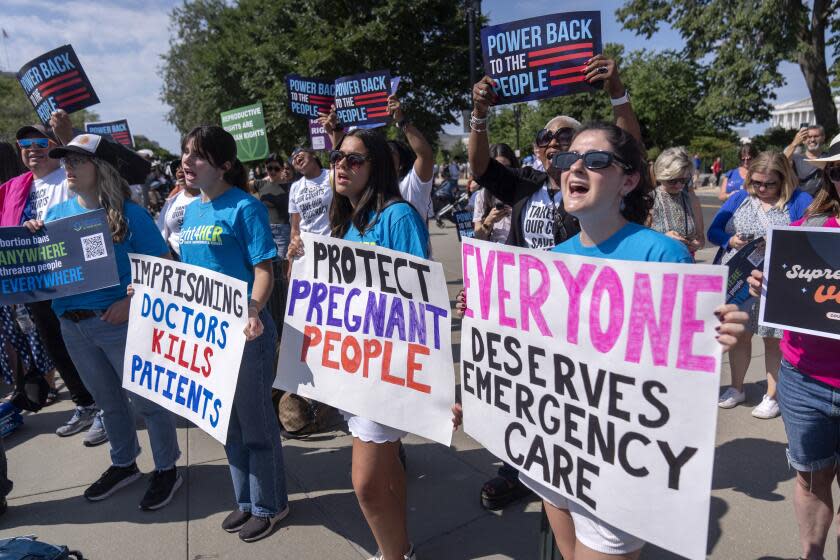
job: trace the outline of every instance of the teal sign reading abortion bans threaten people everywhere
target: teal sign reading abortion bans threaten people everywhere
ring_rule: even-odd
[[[0,305],[18,304],[46,300],[93,291],[118,284],[119,280],[111,235],[104,209],[95,211],[50,222],[34,235],[24,227],[0,227]]]
[[[237,146],[237,156],[239,160],[244,162],[265,159],[269,153],[268,141],[266,133],[263,109],[261,102],[222,112],[221,117],[222,127],[228,132],[233,135]]]

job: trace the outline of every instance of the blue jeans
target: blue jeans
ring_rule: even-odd
[[[813,472],[836,466],[840,460],[840,390],[812,378],[800,372],[787,361],[783,359],[780,367],[778,387],[778,399],[788,441],[787,455],[790,466],[800,472]]]
[[[259,315],[265,329],[261,336],[245,344],[230,420],[225,448],[229,464],[236,500],[240,510],[262,517],[272,516],[285,509],[288,502],[284,465],[278,419],[271,398],[272,385],[275,377],[274,356],[277,333],[275,325],[268,312],[264,308]]]
[[[60,318],[62,334],[69,353],[85,385],[93,396],[97,405],[103,412],[103,424],[109,438],[111,461],[114,466],[130,466],[140,453],[134,414],[135,409],[143,418],[148,430],[154,462],[156,470],[166,470],[173,467],[180,455],[176,431],[176,419],[173,414],[151,401],[122,389],[123,364],[128,324],[113,325],[96,317],[81,320],[77,323],[65,318]]]

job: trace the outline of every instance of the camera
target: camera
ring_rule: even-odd
[[[496,210],[503,210],[505,206],[504,203],[500,202],[497,202],[494,207],[495,207]]]

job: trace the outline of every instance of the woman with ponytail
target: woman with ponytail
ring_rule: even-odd
[[[115,286],[53,300],[52,308],[60,319],[62,337],[84,383],[102,410],[102,419],[110,444],[111,465],[98,480],[85,490],[84,497],[91,501],[102,501],[142,476],[135,461],[140,451],[135,425],[134,408],[143,417],[148,430],[155,469],[139,508],[146,510],[157,510],[169,503],[183,481],[174,466],[180,455],[174,416],[161,406],[122,389],[122,376],[130,303],[127,289],[131,279],[129,252],[169,258],[168,248],[147,211],[131,201],[129,186],[116,169],[119,153],[110,142],[97,135],[85,134],[76,137],[67,145],[49,151],[50,158],[60,158],[66,173],[68,186],[77,196],[48,209],[45,218],[46,222],[81,214],[101,208],[105,211],[113,243],[120,283]],[[25,221],[24,226],[34,233],[45,223],[36,219]]]
[[[265,308],[274,284],[272,262],[277,254],[265,206],[247,191],[248,172],[236,157],[236,144],[232,135],[217,126],[201,126],[192,130],[182,141],[182,167],[187,188],[200,189],[200,199],[187,207],[181,231],[180,248],[182,261],[237,278],[247,283],[249,296],[246,338],[225,447],[238,506],[223,520],[222,527],[225,531],[238,534],[244,542],[253,542],[268,536],[289,511],[279,426],[271,398],[271,390],[274,378],[274,353],[277,334],[274,322]],[[209,226],[222,233],[209,239],[190,232]]]

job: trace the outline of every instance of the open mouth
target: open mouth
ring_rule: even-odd
[[[589,192],[589,188],[588,184],[582,182],[577,180],[570,180],[568,184],[569,196],[572,197],[582,196]]]
[[[345,173],[341,171],[337,171],[336,174],[336,183],[344,185],[348,184],[350,180],[349,176]]]

